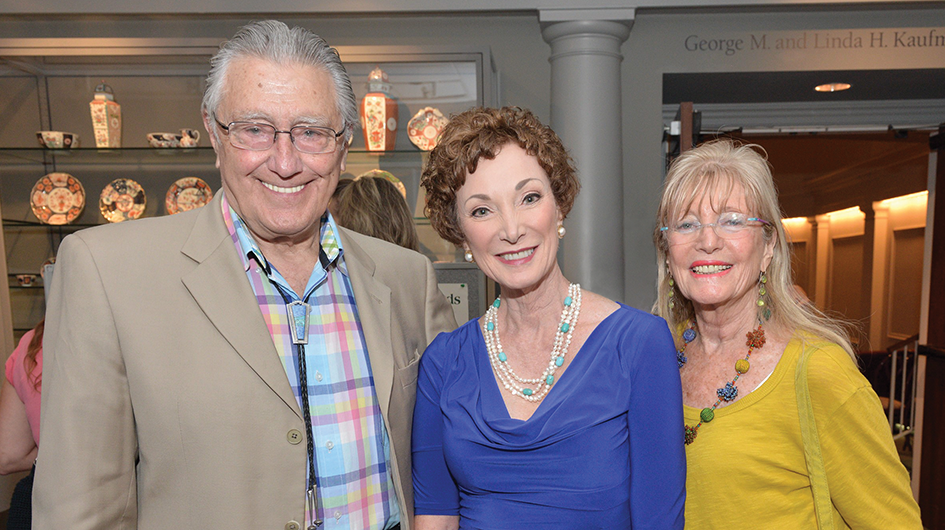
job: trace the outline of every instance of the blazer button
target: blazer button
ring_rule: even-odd
[[[300,525],[297,521],[291,520],[285,524],[285,530],[300,530]]]
[[[301,431],[297,429],[290,429],[287,433],[286,437],[288,442],[293,445],[296,445],[302,442],[303,438]],[[288,529],[288,523],[286,528]]]

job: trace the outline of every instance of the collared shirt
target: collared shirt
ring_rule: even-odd
[[[321,220],[319,262],[314,268],[302,297],[295,293],[281,274],[264,257],[241,218],[229,205],[224,195],[222,205],[224,220],[239,255],[295,395],[302,408],[299,382],[298,349],[292,342],[286,300],[310,303],[308,343],[304,346],[310,414],[312,423],[320,519],[325,520],[322,529],[382,529],[394,527],[400,520],[390,461],[390,444],[375,389],[363,333],[336,226],[328,213]],[[300,484],[300,495],[303,499],[307,484]],[[312,513],[306,513],[306,527],[312,517]]]

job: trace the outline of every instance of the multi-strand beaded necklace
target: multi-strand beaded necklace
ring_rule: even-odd
[[[564,364],[579,314],[581,302],[581,290],[579,284],[570,284],[567,297],[565,299],[560,322],[556,331],[555,338],[548,365],[538,378],[524,378],[516,374],[509,364],[507,355],[502,348],[499,338],[497,316],[501,298],[497,298],[486,312],[483,332],[490,362],[500,382],[512,394],[532,402],[540,401],[555,382],[555,371]]]
[[[694,426],[685,425],[685,444],[688,445],[694,442],[699,428],[702,424],[711,422],[714,418],[714,412],[723,401],[728,402],[733,401],[738,396],[738,390],[735,384],[741,376],[749,371],[750,367],[749,358],[754,350],[763,347],[766,341],[762,323],[759,322],[757,329],[746,334],[748,351],[745,357],[736,361],[735,366],[735,375],[731,382],[726,383],[724,387],[717,389],[718,398],[712,406],[704,408],[700,411],[700,422]],[[694,325],[691,321],[683,335],[683,342],[677,353],[677,360],[680,370],[687,361],[685,354],[686,345],[694,340],[696,336]]]

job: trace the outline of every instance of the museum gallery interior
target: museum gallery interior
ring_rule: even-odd
[[[945,200],[936,197],[936,183],[945,182],[945,1],[834,2],[646,0],[631,8],[595,1],[514,0],[361,2],[354,6],[319,1],[273,0],[262,7],[248,0],[200,5],[178,0],[162,2],[98,0],[80,3],[50,0],[40,13],[27,1],[0,4],[0,210],[2,230],[0,270],[8,279],[0,294],[0,336],[5,360],[22,336],[44,318],[46,289],[61,239],[91,226],[178,214],[205,205],[222,184],[199,112],[211,56],[242,24],[273,17],[312,30],[338,49],[358,99],[361,124],[351,141],[343,178],[374,177],[395,182],[413,214],[423,253],[433,261],[441,287],[460,323],[483,315],[497,288],[456,247],[440,238],[425,217],[420,172],[450,116],[476,106],[526,107],[555,129],[572,155],[583,188],[568,219],[558,258],[564,273],[587,289],[649,312],[656,295],[657,271],[653,232],[660,191],[670,161],[693,146],[721,136],[762,146],[771,164],[791,245],[795,282],[818,308],[856,323],[860,368],[880,397],[927,528],[945,528],[945,523],[945,287]],[[0,478],[0,530],[5,520],[17,474]]]

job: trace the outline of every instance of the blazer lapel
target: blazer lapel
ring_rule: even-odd
[[[376,265],[372,258],[349,237],[347,230],[339,227],[339,234],[344,252],[344,259],[353,290],[370,362],[378,401],[386,418],[393,383],[394,367],[391,337],[391,290],[387,285],[377,280],[374,275]]]
[[[193,270],[182,276],[182,281],[211,323],[257,375],[301,418],[301,412],[270,334],[260,313],[256,299],[222,218],[221,207],[221,191],[214,200],[201,210],[190,237],[180,251],[199,263]]]

